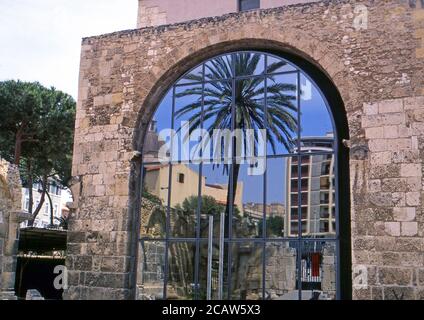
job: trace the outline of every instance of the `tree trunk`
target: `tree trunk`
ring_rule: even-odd
[[[33,226],[33,224],[43,205],[45,200],[46,189],[47,181],[47,175],[44,175],[43,177],[42,184],[43,188],[41,198],[40,197],[40,202],[33,215],[31,219],[28,224],[29,226]]]
[[[232,162],[230,170],[230,175],[232,171],[232,182],[233,188],[232,193],[230,192],[231,188],[231,181],[230,177],[228,183],[227,200],[225,216],[225,237],[228,237],[228,232],[229,232],[228,228],[230,219],[231,218],[230,211],[230,205],[232,205],[233,209],[233,215],[234,213],[234,206],[235,198],[237,190],[237,182],[239,174],[240,166],[240,164]]]
[[[32,171],[31,160],[28,159],[27,165],[28,183],[29,201],[29,206],[28,211],[32,216],[33,210],[33,182]]]
[[[50,206],[50,226],[53,227],[54,225],[54,220],[53,209],[53,205],[51,197],[48,191],[46,190],[46,194],[48,198]],[[45,188],[47,189],[49,188]]]
[[[22,142],[25,125],[23,123],[16,133],[15,138],[14,163],[15,165],[19,165],[22,151]]]

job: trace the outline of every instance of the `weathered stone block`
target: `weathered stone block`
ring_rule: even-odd
[[[371,128],[367,128],[365,131],[365,135],[367,139],[381,139],[385,137],[384,130],[384,128],[382,127],[375,127]]]
[[[412,269],[403,268],[399,268],[381,267],[383,268],[378,268],[379,280],[381,284],[386,285],[402,285],[406,286],[412,284]]]
[[[118,272],[124,269],[125,261],[125,257],[104,257],[102,258],[101,271],[104,272]]]
[[[384,132],[384,138],[389,139],[394,139],[400,137],[399,130],[397,129],[401,126],[385,126],[384,128],[383,126]]]
[[[73,259],[73,268],[76,268],[74,269],[84,271],[88,271],[92,270],[92,257],[90,256],[74,256]]]
[[[399,125],[405,123],[405,114],[403,113],[390,113],[388,114],[380,114],[376,115],[364,116],[362,119],[362,127],[365,128],[377,127],[395,125]]]
[[[403,177],[421,177],[422,175],[422,165],[420,164],[401,164],[400,175]]]
[[[387,300],[411,300],[415,298],[414,293],[414,289],[411,287],[400,287],[395,286],[391,287],[384,287],[384,299]]]
[[[416,208],[414,207],[405,207],[403,208],[394,208],[393,212],[394,214],[394,219],[397,221],[411,221],[415,219],[416,215]]]
[[[421,193],[419,192],[410,192],[406,193],[406,204],[409,206],[419,206],[421,203]]]
[[[378,103],[364,103],[363,107],[363,111],[365,115],[374,115],[378,114],[379,110],[379,106]]]
[[[375,152],[387,151],[394,150],[408,150],[412,149],[412,139],[406,138],[399,138],[395,139],[376,139],[369,141],[369,147],[370,151]]]
[[[393,236],[400,236],[400,223],[398,222],[385,222],[385,230],[388,235]]]
[[[387,100],[379,102],[378,107],[379,105],[379,113],[399,113],[403,112],[403,100],[401,99],[395,99],[391,100]]]
[[[404,106],[405,110],[409,110],[420,109],[424,107],[424,96],[420,96],[418,97],[409,97],[404,99]]]
[[[416,222],[402,222],[401,229],[401,235],[404,236],[411,236],[409,237],[416,236],[418,233],[418,223]]]

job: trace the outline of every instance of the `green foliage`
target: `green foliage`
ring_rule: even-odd
[[[52,180],[58,186],[67,187],[71,177],[74,126],[76,105],[72,97],[53,88],[47,89],[37,82],[31,83],[11,80],[0,82],[0,111],[2,115],[0,119],[0,156],[19,166],[23,185],[29,188],[29,211],[32,215],[29,225],[33,223],[43,204],[46,193],[49,200],[48,185]],[[41,182],[43,186],[40,202],[34,212],[32,206],[33,193],[31,185],[35,182]],[[50,212],[53,218],[53,209],[51,205]]]
[[[28,83],[17,81],[0,82],[0,111],[2,115],[0,118],[0,155],[10,162],[14,162],[15,152],[15,141],[17,133],[21,133],[23,144],[27,145],[27,140],[34,138],[34,131],[39,125],[38,117],[41,112],[42,105],[41,96],[38,94],[42,87],[37,83]],[[29,154],[31,150],[27,150],[26,154]]]
[[[201,198],[201,210],[203,214],[214,215],[218,214],[225,211],[225,206],[218,203],[214,197],[203,195]],[[190,196],[183,201],[182,206],[178,205],[176,209],[189,214],[195,214],[198,206],[198,196]]]
[[[38,83],[30,83],[12,80],[0,82],[0,111],[2,115],[0,119],[0,156],[20,166],[22,176],[24,184],[29,180],[38,181],[44,176],[55,179],[61,186],[66,186],[71,176],[71,169],[73,142],[74,124],[76,105],[72,97],[53,88],[49,89],[44,87]],[[30,165],[31,171],[27,170]]]
[[[284,219],[280,216],[273,216],[275,217],[271,217],[267,218],[266,222],[267,236],[283,236],[284,224]],[[262,230],[263,223],[261,219],[258,225],[259,230]]]
[[[293,136],[297,129],[297,120],[295,114],[297,108],[294,102],[296,98],[296,86],[288,83],[282,83],[274,76],[269,76],[266,91],[262,77],[250,78],[237,81],[234,89],[230,81],[211,82],[204,90],[202,86],[190,86],[176,95],[177,98],[191,97],[191,101],[177,111],[175,115],[177,119],[185,116],[189,116],[190,125],[189,132],[200,128],[203,108],[203,120],[208,123],[205,128],[211,137],[214,129],[231,129],[231,125],[234,121],[235,129],[267,129],[267,139],[275,153],[277,142],[282,144],[289,150],[295,143]],[[233,75],[231,67],[234,62],[237,75],[246,76],[253,75],[260,62],[260,53],[240,53],[230,57],[226,56],[213,59],[206,66],[205,81],[212,81],[218,79],[230,79]],[[271,73],[284,66],[286,62],[281,61],[270,64],[267,68],[267,73]],[[189,80],[202,81],[202,77],[190,74],[185,78]],[[264,111],[264,96],[267,91],[267,113],[265,118]],[[233,120],[232,105],[233,90],[235,95],[235,111]],[[255,143],[259,138],[255,136]],[[202,101],[202,92],[205,96]]]

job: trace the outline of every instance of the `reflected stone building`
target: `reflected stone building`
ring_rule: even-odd
[[[258,221],[263,218],[264,210],[266,211],[267,217],[279,217],[284,218],[286,209],[284,205],[280,203],[273,203],[265,205],[265,207],[263,203],[255,203],[249,202],[243,204],[243,211],[245,216],[249,217],[254,220]]]

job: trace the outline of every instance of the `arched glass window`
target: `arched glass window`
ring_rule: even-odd
[[[261,52],[244,51],[225,54],[206,61],[183,75],[172,87],[162,100],[148,128],[143,149],[143,187],[138,285],[140,299],[335,299],[339,297],[339,255],[337,165],[337,135],[328,105],[319,88],[309,76],[292,63],[275,55]]]

